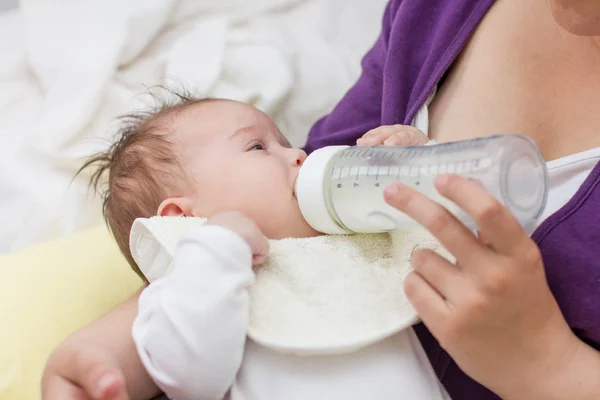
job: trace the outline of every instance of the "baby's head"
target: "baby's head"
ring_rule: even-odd
[[[92,176],[92,183],[97,187],[104,173],[108,171],[108,184],[103,197],[103,210],[105,218],[121,250],[139,275],[139,270],[132,258],[129,248],[129,234],[134,220],[141,217],[162,216],[196,216],[209,217],[223,211],[238,211],[253,219],[268,238],[277,239],[288,237],[309,237],[317,234],[303,218],[294,194],[294,186],[298,171],[306,156],[302,150],[292,148],[270,118],[250,105],[230,100],[212,99],[197,99],[178,94],[178,100],[164,105],[152,111],[125,116],[118,140],[106,151],[91,158],[82,169],[92,166],[96,168]]]

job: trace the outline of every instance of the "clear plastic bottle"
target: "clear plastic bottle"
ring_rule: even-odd
[[[417,223],[413,219],[385,203],[383,190],[392,182],[399,181],[423,193],[444,206],[459,219],[472,229],[476,228],[474,221],[454,203],[440,195],[434,187],[433,180],[438,175],[446,173],[456,174],[478,182],[513,213],[524,228],[529,231],[545,207],[547,195],[547,171],[545,162],[538,147],[527,137],[520,135],[500,135],[490,137],[426,146],[395,147],[387,146],[354,147],[344,146],[325,147],[314,152],[306,159],[300,170],[296,185],[296,193],[302,213],[310,225],[318,231],[331,234],[384,232],[409,227]]]

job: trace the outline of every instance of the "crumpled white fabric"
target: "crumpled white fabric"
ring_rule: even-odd
[[[294,145],[302,145],[312,123],[331,109],[360,74],[360,59],[377,37],[386,0],[128,0],[21,0],[21,10],[0,14],[0,134],[3,144],[0,156],[0,252],[8,252],[36,242],[64,235],[101,222],[100,201],[87,188],[87,175],[72,178],[86,156],[107,146],[115,131],[115,116],[147,105],[149,98],[140,94],[155,85],[166,84],[190,89],[199,96],[226,97],[252,103],[272,116]]]

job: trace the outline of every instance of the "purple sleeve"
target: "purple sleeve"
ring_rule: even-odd
[[[336,145],[354,145],[357,139],[369,130],[381,125],[382,94],[383,80],[383,65],[386,58],[388,46],[388,40],[394,16],[402,0],[391,0],[386,7],[383,19],[381,34],[372,48],[364,57],[362,61],[362,73],[358,81],[345,95],[330,114],[317,121],[309,132],[307,142],[304,148],[308,153],[325,146]]]

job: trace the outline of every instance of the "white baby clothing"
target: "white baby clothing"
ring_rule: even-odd
[[[341,350],[335,347],[331,355],[320,349],[320,355],[295,354],[287,349],[272,348],[270,341],[263,345],[245,337],[249,327],[249,302],[248,289],[254,281],[249,246],[233,232],[218,226],[200,226],[186,234],[179,244],[169,273],[153,282],[140,296],[139,313],[134,325],[133,336],[143,363],[157,384],[170,397],[177,400],[196,399],[222,399],[227,392],[230,399],[396,399],[447,399],[447,395],[439,383],[412,329],[404,329],[372,344],[367,343],[357,349]],[[269,289],[268,294],[277,292]]]

